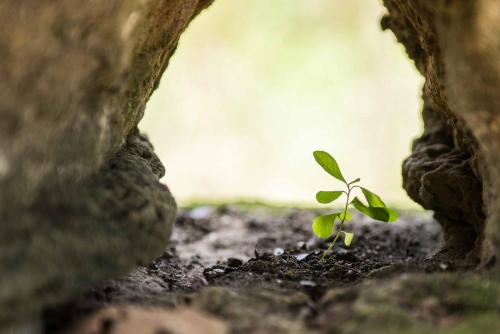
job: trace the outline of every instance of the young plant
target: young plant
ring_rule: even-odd
[[[334,235],[335,229],[335,222],[340,221],[333,240],[328,248],[324,253],[321,259],[322,261],[334,246],[341,234],[344,234],[344,244],[349,248],[355,235],[344,230],[344,222],[352,220],[352,215],[348,208],[351,206],[361,213],[376,220],[387,222],[394,222],[397,218],[397,212],[388,208],[378,195],[358,185],[360,178],[347,182],[340,170],[336,161],[329,153],[322,151],[314,151],[313,155],[317,163],[329,174],[345,184],[345,190],[327,191],[319,191],[316,195],[317,201],[322,204],[328,204],[333,202],[343,195],[345,196],[345,203],[343,206],[343,210],[316,217],[312,224],[312,230],[317,237],[326,239]],[[359,189],[366,200],[367,206],[357,197],[351,199],[354,189]]]

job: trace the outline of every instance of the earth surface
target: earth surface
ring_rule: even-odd
[[[147,266],[141,266],[124,278],[107,282],[70,302],[45,310],[41,322],[42,333],[145,333],[150,334],[193,333],[427,333],[432,330],[438,333],[493,333],[500,328],[500,285],[498,272],[462,272],[452,264],[433,257],[442,243],[441,229],[428,212],[400,212],[399,220],[391,224],[374,221],[356,213],[346,229],[355,233],[352,245],[346,248],[340,241],[323,261],[321,257],[330,242],[312,236],[310,224],[316,215],[326,213],[322,210],[272,207],[256,204],[203,206],[180,209],[170,245],[159,258]]]

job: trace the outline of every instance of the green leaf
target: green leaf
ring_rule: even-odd
[[[344,242],[345,246],[349,247],[351,245],[354,235],[353,233],[350,233],[343,231],[344,235]]]
[[[329,153],[322,151],[314,151],[313,154],[315,159],[320,166],[328,173],[339,180],[343,182],[345,182],[345,180],[336,161]]]
[[[320,238],[327,238],[331,236],[333,234],[334,228],[335,219],[339,216],[339,213],[333,213],[335,214],[331,214],[319,216],[315,218],[312,224],[312,229],[315,235],[319,237]]]
[[[385,207],[377,207],[367,206],[360,201],[356,196],[350,203],[360,212],[365,215],[377,220],[387,222],[394,222],[397,218],[397,214],[395,210],[389,209]]]
[[[386,206],[385,204],[380,197],[376,194],[372,192],[365,188],[363,188],[361,187],[362,192],[370,207],[380,207],[385,208]]]
[[[343,191],[320,191],[316,194],[316,198],[319,203],[326,204],[334,201],[342,195]]]
[[[356,178],[356,179],[348,183],[349,185],[352,184],[356,183],[362,180],[360,178]]]
[[[346,211],[345,218],[344,217],[344,212],[339,213],[339,220],[345,219],[343,220],[347,221],[351,221],[352,219],[352,215],[350,211]]]

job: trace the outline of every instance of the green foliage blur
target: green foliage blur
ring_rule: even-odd
[[[365,186],[383,192],[388,203],[403,208],[416,208],[401,188],[400,168],[402,160],[410,151],[410,141],[420,133],[419,99],[422,80],[391,32],[381,32],[379,21],[385,10],[378,1],[356,0],[216,0],[212,6],[195,19],[183,36],[158,89],[150,101],[141,127],[150,136],[168,172],[164,180],[171,188],[181,205],[194,201],[209,201],[257,199],[280,203],[313,205],[312,196],[317,188],[328,180],[328,176],[313,168],[309,153],[318,146],[336,153],[336,157],[343,162],[343,170],[350,175],[362,175]]]

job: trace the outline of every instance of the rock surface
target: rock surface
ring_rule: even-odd
[[[137,131],[137,125],[142,116],[145,104],[156,87],[182,32],[188,24],[210,1],[202,0],[89,1],[8,0],[0,2],[0,18],[3,27],[0,32],[0,198],[0,327],[34,316],[41,307],[64,299],[105,279],[119,275],[161,254],[168,241],[176,210],[175,203],[167,188],[158,182],[164,171],[151,146]]]
[[[470,265],[482,260],[483,265],[490,265],[498,259],[500,248],[500,161],[500,61],[500,6],[495,0],[412,1],[404,0],[383,0],[389,12],[382,20],[382,27],[393,31],[398,39],[405,47],[409,56],[426,79],[423,91],[424,108],[423,113],[425,128],[424,135],[415,141],[412,154],[403,164],[404,187],[412,198],[426,208],[434,211],[444,230],[447,242],[443,253]]]
[[[167,188],[157,181],[163,173],[163,168],[146,139],[138,135],[130,135],[125,145],[98,174],[81,183],[62,190],[53,190],[45,193],[26,210],[3,216],[0,238],[1,251],[0,258],[0,325],[32,316],[43,307],[90,288],[95,284],[107,278],[122,274],[141,263],[146,263],[162,252],[170,237],[172,223],[175,218],[175,203]]]
[[[0,212],[24,205],[35,199],[40,188],[50,186],[62,186],[87,177],[108,161],[123,145],[128,134],[135,128],[143,113],[146,101],[156,87],[182,32],[190,21],[209,1],[204,0],[88,1],[83,3],[75,0],[60,2],[32,0],[26,1],[7,0],[0,3],[0,19],[5,27],[0,32],[0,117],[0,189]]]

